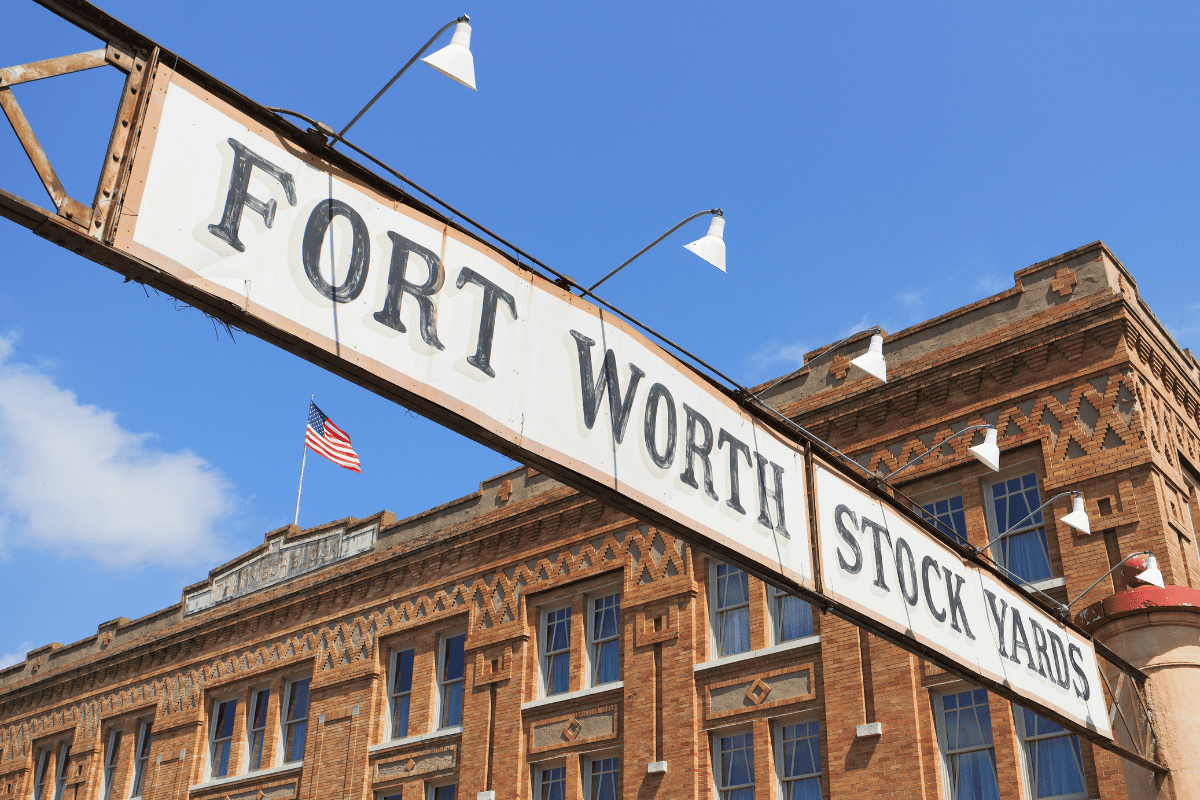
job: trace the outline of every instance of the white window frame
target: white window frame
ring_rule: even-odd
[[[539,607],[538,651],[539,655],[539,698],[548,698],[567,694],[572,691],[570,681],[570,665],[575,637],[573,629],[575,622],[570,599]],[[549,616],[564,609],[568,611],[568,647],[564,650],[549,652],[547,637]],[[567,676],[567,687],[565,691],[552,693],[549,691],[551,674],[550,669],[551,658],[566,652],[568,663]]]
[[[818,795],[824,799],[824,788],[822,783],[823,771],[822,755],[825,749],[822,742],[824,722],[820,718],[812,716],[780,718],[771,721],[772,744],[775,762],[778,797],[785,798],[791,796],[786,792],[788,782],[816,777],[820,789]],[[801,724],[809,724],[814,722],[818,723],[816,772],[809,775],[785,777],[784,736],[785,727]]]
[[[312,712],[311,705],[311,675],[298,675],[286,680],[286,683],[279,714],[280,726],[280,745],[276,760],[277,764],[303,764],[306,753],[306,741]],[[304,717],[289,720],[289,715],[293,689],[296,684],[308,680],[308,706]],[[289,753],[289,739],[290,727],[304,722],[305,732],[305,744],[300,758],[291,761],[287,760]]]
[[[271,734],[272,722],[269,712],[269,702],[272,689],[268,686],[252,688],[249,694],[250,700],[247,706],[246,729],[245,733],[247,752],[245,771],[256,772],[269,767],[262,761],[266,753],[265,744]],[[261,696],[263,692],[267,693],[266,703],[267,707],[263,712],[262,740],[260,744],[260,757],[258,767],[253,766],[254,752],[254,740],[255,732],[261,729],[253,727],[259,712],[259,706],[262,701]]]
[[[621,681],[623,676],[622,629],[621,617],[623,596],[620,583],[614,583],[591,592],[586,597],[585,614],[586,662],[585,666],[587,679],[584,685],[592,687],[607,685]],[[598,642],[595,638],[595,606],[597,601],[609,598],[615,595],[617,599],[617,631],[614,637]],[[598,682],[597,677],[600,645],[607,641],[618,641],[618,677],[612,681]]]
[[[1035,476],[1039,505],[1043,502],[1043,480],[1035,463],[1031,460],[1007,469],[1003,473],[990,475],[987,480],[982,481],[981,491],[986,515],[989,541],[1001,535],[995,509],[995,499],[993,495],[993,487],[1031,474]],[[1052,507],[1041,509],[1042,521],[1040,525],[1029,520],[1025,521],[1020,528],[1006,539],[1022,533],[1031,532],[1041,528],[1046,539],[1046,552],[1047,564],[1050,574],[1047,578],[1042,578],[1027,581],[1010,572],[1011,566],[1002,557],[1005,540],[994,541],[987,549],[990,558],[1001,567],[1003,572],[1017,582],[1041,588],[1053,581],[1061,581],[1063,576],[1055,574],[1050,544]],[[1061,582],[1051,585],[1063,585]]]
[[[464,666],[462,678],[450,681],[444,680],[444,672],[447,659],[446,655],[450,639],[466,635],[465,629],[443,633],[440,637],[438,647],[438,656],[436,668],[437,693],[436,702],[436,710],[437,714],[435,730],[447,730],[461,727],[462,707],[460,706],[459,715],[460,719],[458,723],[448,725],[444,724],[446,708],[445,703],[446,688],[456,682],[463,686],[460,703],[465,704],[465,637],[464,641]]]
[[[109,732],[105,748],[103,752],[102,777],[103,786],[100,796],[105,800],[111,800],[113,796],[113,786],[119,764],[120,746],[123,730],[118,726],[114,726]],[[115,753],[117,760],[112,760]]]
[[[919,508],[918,514],[941,534],[952,540],[956,538],[954,534],[942,530],[936,516],[925,510],[924,506],[937,504],[944,501],[948,502],[955,498],[959,498],[963,501],[964,529],[961,535],[964,542],[970,542],[966,528],[966,514],[967,510],[966,495],[963,481],[958,481],[935,488],[914,498]],[[985,499],[985,506],[990,500],[990,496]],[[929,513],[930,519],[924,517]],[[1032,466],[1032,462],[1028,462]]]
[[[721,739],[725,737],[749,734],[753,736],[754,732],[752,726],[738,726],[713,730],[710,735],[710,752],[712,771],[714,798],[718,800],[726,800],[728,792],[749,787],[754,791],[757,786],[759,776],[754,766],[755,748],[760,745],[756,741],[751,747],[749,764],[751,770],[754,774],[754,782],[750,784],[740,784],[732,787],[723,785],[722,781],[723,766],[722,751],[720,745]],[[755,798],[759,793],[755,791]]]
[[[816,635],[816,627],[812,616],[813,610],[812,605],[799,596],[770,585],[766,585],[769,602],[769,615],[771,626],[771,645],[778,645],[801,641],[806,638]],[[782,628],[783,620],[781,612],[781,597],[793,597],[808,605],[812,630],[807,636],[793,638],[786,640],[782,639]]]
[[[617,798],[621,798],[623,787],[621,758],[622,750],[608,750],[597,752],[590,752],[582,755],[581,773],[581,781],[583,785],[583,800],[597,800],[593,795],[592,775],[593,763],[613,758],[617,759],[616,771],[617,781]]]
[[[149,745],[152,745],[152,728],[153,720],[140,720],[138,724],[138,733],[136,741],[136,748],[133,755],[133,764],[134,768],[132,780],[130,787],[130,800],[142,796],[145,773],[149,760]],[[148,742],[146,736],[150,737]]]
[[[736,653],[722,653],[721,624],[721,614],[728,612],[719,609],[718,578],[718,568],[723,565],[743,572],[747,577],[747,594],[745,607],[748,623],[748,630],[751,630],[751,617],[750,610],[752,603],[752,594],[753,590],[749,574],[736,565],[714,559],[709,561],[709,609],[710,625],[713,661],[740,656],[754,651],[752,633],[748,648]],[[737,606],[727,611],[732,611],[743,607]]]
[[[992,725],[992,742],[991,746],[969,750],[956,750],[954,754],[949,752],[945,723],[943,699],[946,695],[972,692],[984,688],[966,683],[955,683],[943,686],[939,686],[930,690],[930,700],[935,722],[938,752],[940,759],[944,798],[948,800],[958,800],[954,793],[953,770],[951,763],[952,755],[989,749],[993,751],[993,766],[998,788],[999,784],[998,762],[994,754],[996,746],[995,721],[991,719]],[[991,718],[989,702],[989,720]]]
[[[437,800],[437,794],[438,790],[447,786],[455,786],[455,800],[460,800],[457,785],[458,781],[457,778],[452,778],[426,782],[425,793],[426,800]]]
[[[387,703],[386,720],[387,740],[391,741],[406,738],[412,734],[412,705],[413,683],[415,679],[416,649],[410,642],[392,648],[389,657],[389,662],[387,690]],[[393,692],[398,672],[399,658],[405,652],[412,652],[412,667],[410,671],[410,680],[409,689],[405,692]],[[408,718],[404,735],[396,736],[395,726],[396,722],[394,706],[396,699],[405,696],[409,697],[409,705]]]
[[[536,763],[531,765],[534,773],[533,775],[534,791],[533,796],[534,800],[542,800],[543,795],[544,777],[544,771],[563,768],[563,776],[564,798],[567,794],[567,787],[566,785],[567,771],[565,759],[556,760]]]
[[[236,736],[236,723],[237,707],[239,698],[235,695],[213,699],[211,715],[209,719],[207,775],[211,778],[231,777],[235,773],[231,771],[234,765],[236,752],[234,748]],[[221,742],[228,741],[229,750],[227,758],[226,771],[222,774],[216,773],[218,740],[217,739],[219,712],[222,706],[228,703],[234,703],[230,716],[231,725],[228,740],[221,738]]]
[[[62,800],[65,789],[66,782],[69,777],[66,773],[68,768],[71,743],[65,743],[60,745],[55,773],[56,772],[54,788],[54,800]]]
[[[35,770],[33,792],[33,800],[43,800],[45,786],[46,770],[49,765],[50,757],[54,749],[54,745],[38,748],[37,765]]]
[[[1023,717],[1024,708],[1014,703],[1010,703],[1014,725],[1019,742],[1019,759],[1021,766],[1022,779],[1025,789],[1025,797],[1035,800],[1084,800],[1088,799],[1087,776],[1082,760],[1082,740],[1078,740],[1078,736],[1065,728],[1064,733],[1027,737]],[[1083,790],[1077,794],[1058,795],[1042,798],[1036,798],[1037,788],[1033,771],[1033,766],[1029,761],[1027,743],[1056,738],[1068,738],[1072,736],[1076,738],[1080,745],[1080,763],[1078,763],[1080,778],[1083,783]]]

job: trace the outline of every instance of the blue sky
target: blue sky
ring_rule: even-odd
[[[1200,13],[1193,4],[845,4],[380,2],[334,5],[300,0],[287,4],[223,0],[189,3],[107,0],[103,8],[262,104],[291,108],[340,128],[432,33],[465,10],[472,18],[478,93],[417,64],[355,128],[351,139],[542,260],[584,282],[597,279],[688,214],[718,205],[725,209],[728,275],[712,269],[680,247],[706,230],[697,220],[606,285],[603,295],[747,384],[793,369],[804,352],[873,323],[894,331],[1010,286],[1014,270],[1101,238],[1130,269],[1150,306],[1186,348],[1200,345],[1198,124]],[[301,525],[388,509],[403,517],[462,495],[514,463],[247,335],[217,336],[207,319],[0,219],[0,488],[0,578],[6,605],[0,624],[0,666],[38,645],[82,639],[110,618],[142,615],[179,601],[180,589],[292,519],[308,395],[352,436],[365,468],[359,476],[316,458],[308,460]],[[117,71],[106,68],[14,89],[71,195],[90,201],[120,88]],[[6,3],[0,65],[16,64],[96,48],[99,44],[26,0]],[[45,206],[49,203],[10,129],[0,124],[0,186]]]

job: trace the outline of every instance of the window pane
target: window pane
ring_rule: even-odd
[[[455,800],[456,794],[456,785],[450,784],[452,785],[447,785],[436,787],[434,791],[434,800]]]
[[[445,685],[442,727],[452,727],[461,725],[462,719],[462,712],[463,682],[458,682]]]
[[[410,695],[407,694],[396,698],[393,707],[393,727],[392,738],[403,738],[408,735],[409,719]]]
[[[785,594],[778,595],[779,632],[778,641],[784,642],[806,637],[813,635],[813,627],[812,610],[809,604],[797,597]]]
[[[1023,580],[1031,582],[1048,579],[1053,577],[1049,562],[1044,529],[1039,528],[1023,533],[1014,534],[1001,541],[1001,560],[1004,567]]]
[[[252,727],[255,729],[261,729],[265,727],[270,691],[268,688],[255,693],[255,712]]]
[[[547,693],[552,695],[569,691],[570,655],[569,651],[552,656],[549,660],[549,677]]]
[[[720,654],[724,656],[750,651],[749,611],[747,606],[721,613],[720,645]]]
[[[786,800],[821,800],[820,787],[820,783],[819,778],[807,778],[794,781],[789,784],[789,790],[786,796]]]
[[[414,651],[410,649],[399,653],[396,658],[396,664],[395,677],[393,687],[393,693],[398,693],[411,691],[413,661],[414,655]]]
[[[619,640],[612,640],[601,643],[597,649],[597,669],[595,683],[600,684],[620,680],[620,644]]]
[[[591,787],[590,800],[619,800],[619,761],[617,757],[602,759],[592,760]]]
[[[542,770],[541,795],[542,800],[565,800],[565,766]]]
[[[293,681],[291,690],[287,720],[303,719],[308,717],[310,677],[301,680]]]
[[[446,640],[444,680],[449,681],[462,679],[464,675],[464,654],[465,634],[455,635]]]
[[[999,795],[995,769],[993,750],[987,749],[952,756],[955,774],[954,786],[955,800],[999,800]]]

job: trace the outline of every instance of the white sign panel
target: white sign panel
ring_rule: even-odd
[[[152,156],[133,173],[138,191],[127,198],[118,245],[196,288],[225,299],[266,323],[456,415],[457,428],[563,467],[695,532],[796,583],[812,587],[802,454],[639,334],[579,298],[531,274],[481,243],[348,177],[177,76],[154,99],[143,140],[153,141]]]
[[[823,583],[826,595],[929,647],[1029,699],[1052,708],[1078,724],[1109,738],[1111,734],[1094,649],[1090,642],[1071,631],[1022,594],[1011,589],[956,554],[930,534],[880,503],[878,499],[820,465],[814,467]]]

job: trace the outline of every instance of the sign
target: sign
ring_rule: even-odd
[[[1112,735],[1093,646],[1020,593],[1002,583],[875,498],[827,468],[814,466],[823,590],[829,597],[966,666],[970,671],[1010,689],[1033,704],[1050,706],[1082,726],[1109,739]]]
[[[278,330],[452,413],[451,426],[527,459],[531,454],[625,500],[625,507],[702,536],[744,560],[813,589],[803,454],[633,330],[585,301],[517,267],[508,258],[441,222],[356,182],[177,75],[156,83],[133,176],[115,245],[207,294],[223,299]]]

